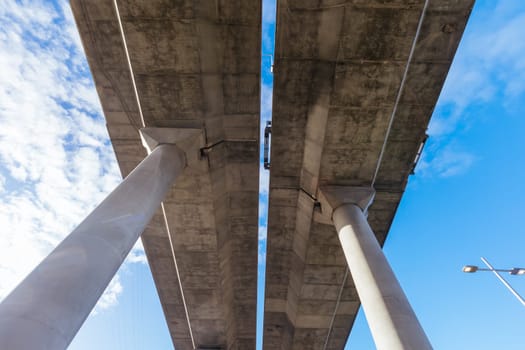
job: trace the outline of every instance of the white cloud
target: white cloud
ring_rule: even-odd
[[[265,202],[267,202],[268,193],[269,187],[269,170],[264,169],[263,165],[260,168],[259,179],[259,183],[260,193],[263,197],[262,200],[266,199]]]
[[[265,224],[263,225],[259,225],[258,234],[259,241],[264,240],[266,240],[267,234],[267,225]]]
[[[28,273],[120,182],[120,176],[105,127],[98,100],[68,3],[62,0],[58,5],[44,1],[19,2],[3,1],[0,6],[0,116],[0,194],[2,201],[0,208],[0,300]],[[99,308],[104,309],[114,304],[122,290],[118,275],[112,282],[99,302]],[[138,243],[126,262],[146,262],[143,251]]]
[[[522,102],[525,91],[525,27],[525,11],[521,2],[503,1],[497,3],[480,3],[475,6],[476,16],[468,25],[446,81],[428,130],[430,137],[420,162],[417,167],[417,173],[427,176],[449,177],[465,173],[480,157],[475,154],[476,150],[462,147],[462,135],[468,131],[474,123],[483,123],[480,115],[486,106],[502,110],[501,114],[514,114],[521,115],[523,111]],[[498,116],[497,110],[490,113]],[[505,101],[500,103],[494,101]]]
[[[265,266],[266,246],[267,228],[268,208],[269,186],[269,171],[263,168],[261,163],[259,174],[259,221],[258,236],[259,242],[258,246],[259,254],[259,266]]]
[[[110,282],[108,286],[95,307],[92,312],[95,316],[99,311],[107,309],[117,304],[118,302],[118,296],[122,293],[123,289],[118,273]]]
[[[266,264],[266,252],[265,248],[263,251],[260,247],[259,249],[258,256],[258,266],[260,267],[264,267]]]
[[[261,122],[261,126],[265,126],[267,121],[271,120],[272,106],[272,86],[268,84],[261,84],[261,117],[262,115]]]
[[[264,266],[265,266],[266,262],[266,254],[267,232],[267,226],[265,222],[263,225],[259,225],[258,238],[259,239],[258,246],[258,263],[259,267]]]
[[[266,247],[267,227],[268,209],[269,187],[269,170],[264,169],[263,165],[261,162],[259,173],[259,221],[258,236],[259,240],[258,249],[258,265],[260,269],[266,265]],[[263,139],[264,135],[264,131],[267,121],[271,121],[272,109],[272,85],[263,83],[261,86],[261,123],[260,138]],[[261,152],[263,152],[263,148],[261,146]]]
[[[270,25],[275,25],[276,19],[276,0],[264,0],[262,7],[263,12],[262,13],[262,19],[263,23],[262,24],[263,28],[262,35],[262,44],[263,54],[268,54],[273,51],[274,42],[273,38],[273,34],[268,29]]]
[[[134,246],[128,255],[125,261],[125,263],[135,263],[148,264],[147,260],[146,255],[145,255],[143,246],[142,239],[139,239]]]
[[[477,157],[470,153],[453,146],[448,145],[438,150],[430,156],[425,156],[420,162],[418,166],[418,173],[424,176],[431,176],[436,175],[440,177],[449,177],[463,174],[468,171],[477,159]]]
[[[0,195],[4,192],[6,184],[6,180],[4,176],[1,173],[0,176]]]
[[[453,133],[463,123],[470,117],[466,111],[469,106],[479,106],[495,100],[497,98],[505,102],[507,106],[521,100],[525,91],[525,27],[525,11],[516,8],[516,3],[510,2],[501,2],[495,9],[477,9],[482,13],[477,16],[481,19],[468,25],[456,57],[449,73],[439,101],[439,106],[448,112],[435,114],[429,128],[429,135],[434,136],[441,136]]]

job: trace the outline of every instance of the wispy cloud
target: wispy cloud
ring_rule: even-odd
[[[519,101],[525,91],[525,24],[525,13],[522,8],[518,11],[513,1],[500,2],[496,9],[490,8],[475,8],[482,14],[476,17],[480,19],[468,24],[460,48],[449,73],[440,98],[438,108],[430,125],[429,134],[433,136],[440,136],[451,133],[464,124],[470,115],[467,111],[469,107],[483,105],[496,99],[511,103]]]
[[[272,106],[272,84],[261,84],[261,126],[264,127],[267,121],[271,120]],[[262,132],[265,130],[261,130],[261,134]]]
[[[261,163],[259,173],[259,239],[259,266],[265,266],[266,250],[267,225],[268,209],[269,187],[269,171],[265,169]],[[272,87],[271,83],[267,84],[263,83],[261,86],[261,130],[260,136],[262,141],[264,134],[264,129],[267,122],[271,120],[272,106]],[[261,146],[261,162],[263,156],[263,149]]]
[[[470,167],[474,164],[476,157],[470,153],[449,145],[447,145],[434,154],[421,160],[418,169],[420,174],[424,176],[432,176],[436,175],[444,178],[463,174],[468,171]]]
[[[100,310],[108,309],[117,304],[119,295],[122,293],[123,289],[118,273],[110,282],[108,286],[103,294],[99,300],[95,308],[93,309],[92,314],[94,315],[98,314]]]
[[[266,239],[266,235],[268,212],[269,185],[269,171],[264,169],[261,165],[259,181],[260,194],[259,197],[259,240],[263,240]]]
[[[264,0],[262,8],[263,9],[262,16],[262,23],[263,27],[262,36],[262,54],[268,54],[273,53],[274,47],[274,34],[276,18],[276,0]]]
[[[120,177],[99,104],[68,3],[64,1],[55,2],[41,1],[2,1],[0,6],[0,116],[0,194],[2,201],[0,208],[0,296],[0,300],[57,245],[120,181]],[[99,309],[114,305],[123,288],[116,276],[98,305]],[[145,261],[139,247],[133,253],[128,261]]]
[[[478,2],[474,10],[478,12],[475,19],[469,23],[446,81],[428,130],[430,138],[417,171],[427,176],[435,175],[443,177],[448,177],[465,173],[481,156],[476,154],[476,150],[461,147],[461,139],[469,130],[474,123],[480,123],[479,113],[488,105],[496,106],[495,101],[506,101],[499,104],[501,109],[512,114],[522,114],[522,102],[525,90],[525,12],[518,1],[502,1],[498,2]]]

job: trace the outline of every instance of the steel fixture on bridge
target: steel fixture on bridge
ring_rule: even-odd
[[[462,269],[463,272],[468,273],[474,273],[478,271],[489,271],[493,272],[496,276],[502,283],[518,300],[521,304],[525,306],[525,300],[505,279],[501,276],[499,272],[507,272],[512,275],[525,275],[525,268],[521,268],[515,267],[511,269],[496,269],[490,264],[486,258],[482,257],[480,258],[485,264],[488,268],[480,268],[474,265],[465,265]]]

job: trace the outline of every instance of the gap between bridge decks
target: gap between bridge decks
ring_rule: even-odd
[[[260,78],[260,146],[259,173],[259,213],[258,222],[259,226],[258,245],[257,303],[256,324],[256,349],[262,350],[263,346],[264,320],[265,287],[266,267],[266,251],[268,215],[269,183],[270,169],[266,169],[264,156],[265,150],[264,140],[265,138],[265,129],[267,122],[271,123],[272,117],[272,104],[266,99],[272,100],[273,92],[273,70],[275,46],[276,16],[276,0],[263,0],[261,11],[261,36],[260,40],[261,46],[260,67],[261,65]],[[267,144],[268,152],[271,150],[271,145]],[[269,110],[263,108],[268,104]],[[270,40],[266,40],[265,46],[265,38]],[[267,166],[269,168],[269,162]]]

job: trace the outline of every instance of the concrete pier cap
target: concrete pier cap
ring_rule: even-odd
[[[174,144],[184,153],[186,160],[186,165],[189,167],[194,167],[202,163],[202,158],[200,154],[201,148],[205,146],[205,134],[203,129],[195,128],[154,127],[144,127],[139,130],[142,144],[146,149],[149,155],[158,145],[165,144]]]
[[[372,203],[375,197],[375,190],[371,187],[367,187],[341,186],[334,185],[330,186],[323,186],[319,188],[318,199],[321,205],[321,215],[318,216],[318,221],[332,224],[332,217],[335,210],[342,205],[347,204],[354,204],[360,208],[366,216],[368,208]]]

